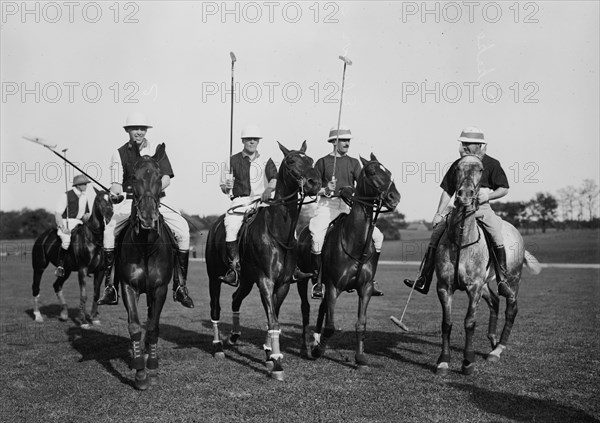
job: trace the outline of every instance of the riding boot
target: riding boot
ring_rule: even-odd
[[[173,276],[173,297],[174,301],[179,302],[186,308],[194,308],[194,304],[193,301],[189,295],[186,284],[189,260],[189,250],[177,250],[175,257],[175,266]],[[181,278],[178,276],[181,271]]]
[[[435,255],[436,247],[429,245],[426,253],[420,268],[418,276],[415,282],[409,279],[405,279],[404,282],[408,287],[412,288],[414,284],[414,289],[419,292],[425,295],[428,293],[430,287],[434,272],[435,268]]]
[[[317,254],[311,253],[311,262],[313,270],[313,275],[312,282],[313,284],[311,296],[314,299],[322,299],[324,295],[323,294],[323,289],[320,275],[320,271],[322,262],[321,254]]]
[[[115,256],[114,249],[104,249],[104,260],[105,282],[105,289],[101,298],[97,302],[98,305],[118,305],[118,295],[116,287],[113,284],[111,278],[111,274],[114,264]]]
[[[498,286],[498,291],[499,295],[506,297],[509,302],[515,301],[515,294],[509,285],[507,279],[506,252],[504,246],[494,246],[495,263],[496,275]]]
[[[312,273],[306,273],[301,271],[297,265],[293,272],[292,279],[292,283],[295,282],[304,280],[312,277],[315,275]]]
[[[237,240],[231,242],[226,242],[226,250],[229,263],[229,269],[225,276],[220,276],[219,279],[223,282],[236,288],[239,284],[239,273],[241,269],[240,264],[238,246]]]
[[[58,263],[55,272],[55,276],[58,277],[63,277],[65,273],[64,266],[64,260],[66,253],[67,255],[67,250],[66,250],[61,247],[59,248],[58,257]]]
[[[378,289],[378,285],[376,280],[373,279],[373,285],[372,296],[382,296],[385,294],[380,290]],[[373,270],[373,276],[375,276],[380,255],[380,252],[375,252],[375,262]]]

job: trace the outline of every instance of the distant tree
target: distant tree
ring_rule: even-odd
[[[590,179],[585,179],[579,191],[579,194],[581,198],[581,202],[580,203],[583,210],[584,207],[588,209],[587,210],[590,222],[592,221],[596,215],[596,203],[599,197],[599,193],[598,186],[594,180]]]
[[[494,202],[492,205],[493,210],[504,220],[510,223],[517,228],[521,227],[525,214],[527,204],[523,202]]]
[[[574,186],[570,185],[568,187],[562,188],[558,191],[558,200],[561,206],[562,214],[562,219],[565,221],[569,221],[573,220],[573,216],[575,207],[576,200],[578,193],[577,189]]]
[[[536,193],[536,197],[530,202],[531,212],[533,216],[541,226],[542,232],[546,232],[547,227],[554,222],[558,205],[556,198],[549,193],[540,193]]]
[[[53,214],[44,209],[37,209],[33,210],[25,208],[20,211],[0,212],[0,238],[5,239],[35,238],[48,229],[55,226],[55,222]]]

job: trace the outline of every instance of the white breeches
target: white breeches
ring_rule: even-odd
[[[71,240],[71,234],[63,232],[60,228],[57,228],[57,233],[61,240],[61,248],[66,250],[69,248]],[[70,218],[65,220],[68,226],[68,228],[71,232],[77,225],[84,223],[80,219]]]
[[[132,207],[133,199],[124,199],[121,203],[114,206],[114,213],[112,219],[105,227],[103,245],[105,249],[114,249],[115,242],[115,238],[121,231],[126,224],[130,216]],[[189,227],[186,220],[179,214],[160,204],[159,211],[165,222],[171,230],[178,245],[179,250],[189,250],[190,240]]]
[[[225,242],[231,242],[236,241],[238,233],[243,223],[244,213],[257,207],[266,206],[261,203],[253,203],[253,201],[261,197],[259,196],[248,196],[246,197],[240,197],[233,199],[230,205],[230,209],[234,207],[236,209],[231,211],[234,213],[225,212],[224,224],[226,233]]]
[[[320,255],[329,224],[342,213],[350,213],[350,208],[345,204],[341,198],[333,198],[321,197],[316,210],[315,215],[310,221],[309,228],[312,238],[311,252]],[[372,237],[376,251],[380,253],[382,246],[384,237],[381,231],[376,227],[374,227]]]

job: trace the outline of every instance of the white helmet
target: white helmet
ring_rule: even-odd
[[[457,140],[460,142],[473,143],[479,143],[484,144],[486,143],[483,132],[479,129],[475,127],[468,127],[462,130],[461,134]]]
[[[328,142],[334,142],[338,139],[341,140],[348,140],[352,139],[352,135],[351,131],[348,127],[340,125],[339,130],[338,132],[338,129],[337,125],[333,127],[332,127],[329,132]]]
[[[254,138],[261,139],[262,137],[260,129],[257,125],[253,124],[249,124],[242,129],[241,133],[241,137],[242,139],[249,138]]]
[[[130,127],[133,126],[137,126],[149,128],[152,128],[152,126],[148,124],[148,121],[146,117],[143,113],[139,112],[133,112],[127,116],[126,122],[124,126],[124,128]]]

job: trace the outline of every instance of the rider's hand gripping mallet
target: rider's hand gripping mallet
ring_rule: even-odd
[[[341,121],[341,117],[343,98],[345,80],[346,66],[352,65],[352,61],[348,57],[344,56],[338,56],[344,63],[342,81],[340,100],[340,104],[338,116],[337,129],[336,136],[336,140],[333,147],[334,158],[333,167],[332,178],[332,182],[335,182],[336,156],[337,158],[337,147],[339,140],[339,132]]]
[[[233,119],[234,97],[234,65],[236,61],[236,57],[234,53],[230,51],[231,65],[231,102],[230,125],[230,144],[229,157],[233,156],[232,155],[233,145]],[[230,168],[230,172],[226,176],[226,180],[229,181],[233,179],[233,175]],[[232,189],[229,189],[229,196],[232,197]]]

